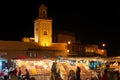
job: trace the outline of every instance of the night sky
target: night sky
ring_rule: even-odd
[[[107,43],[107,47],[110,52],[109,51],[109,55],[113,55],[114,54],[119,55],[119,53],[117,52],[120,48],[120,28],[119,30],[120,22],[120,7],[116,5],[118,4],[113,4],[112,2],[108,4],[107,2],[96,2],[88,1],[90,2],[85,1],[73,0],[43,0],[25,1],[27,2],[21,0],[15,1],[9,0],[11,1],[8,1],[0,2],[0,40],[21,40],[21,38],[26,37],[33,37],[34,35],[34,21],[38,16],[38,9],[41,4],[45,4],[48,8],[48,17],[52,18],[53,22],[53,29],[58,29],[67,30],[75,33],[76,37],[81,40],[82,43],[97,44],[102,42],[106,42]]]

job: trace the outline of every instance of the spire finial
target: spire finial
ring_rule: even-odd
[[[47,18],[47,7],[43,4],[42,3],[39,9],[39,18]]]

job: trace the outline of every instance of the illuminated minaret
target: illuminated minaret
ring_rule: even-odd
[[[47,7],[45,5],[41,5],[41,7],[39,7],[39,18],[44,18],[42,19],[47,18]]]
[[[43,46],[47,47],[51,46],[52,42],[52,19],[48,19],[47,16],[47,7],[45,5],[41,5],[39,9],[39,18],[34,21],[34,34],[35,42],[36,42],[41,46]]]

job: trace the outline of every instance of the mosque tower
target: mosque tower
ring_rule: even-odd
[[[37,18],[34,22],[34,34],[35,42],[39,44],[40,46],[47,47],[51,46],[52,42],[52,19],[48,19],[47,16],[47,7],[46,6],[42,4],[39,8],[39,15],[38,20]]]

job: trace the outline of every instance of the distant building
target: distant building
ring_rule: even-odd
[[[52,29],[52,19],[47,18],[47,7],[45,5],[41,5],[39,9],[39,16],[34,22],[34,37],[28,37],[30,38],[26,37],[22,38],[22,41],[0,41],[0,51],[1,49],[2,53],[0,53],[1,56],[8,59],[9,60],[13,58],[36,58],[51,57],[55,57],[62,56],[66,57],[67,55],[67,43],[63,42],[64,43],[58,42],[60,43],[53,43],[52,36],[53,38]]]
[[[74,43],[68,44],[69,54],[68,56],[81,57],[91,57],[95,56],[102,57],[107,57],[107,50],[105,49],[100,49],[99,50],[98,45],[88,44],[84,44],[77,42],[78,43]]]
[[[56,30],[54,31],[53,32],[53,42],[57,43],[61,42],[59,43],[63,42],[61,43],[68,43],[69,40],[71,43],[75,43],[76,41],[76,39],[74,33],[66,31],[60,30]]]
[[[104,53],[101,53],[97,45],[84,45],[79,42],[76,41],[74,33],[72,33],[65,31],[52,31],[52,19],[48,18],[47,15],[47,7],[45,5],[41,5],[39,9],[39,16],[34,22],[34,37],[26,37],[22,38],[22,41],[5,41],[1,40],[0,43],[0,47],[1,53],[0,51],[0,56],[5,58],[9,60],[13,58],[35,58],[52,57],[56,57],[61,56],[65,57],[70,56],[82,56],[88,53],[93,53],[100,54],[104,55]]]

